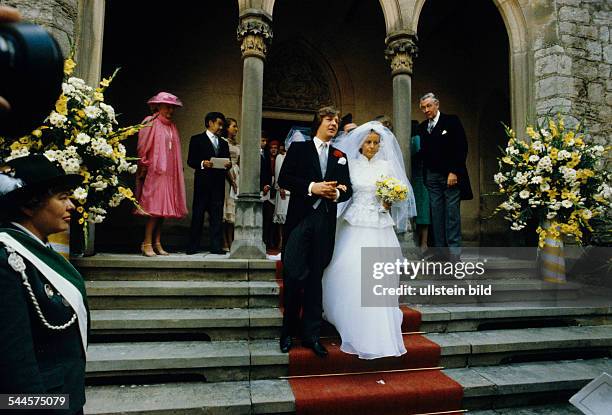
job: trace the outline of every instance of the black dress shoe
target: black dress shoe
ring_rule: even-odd
[[[293,345],[292,340],[293,339],[289,336],[285,337],[281,337],[280,340],[280,349],[282,353],[288,353],[289,351],[292,347]]]
[[[210,253],[212,254],[225,255],[227,252],[221,249],[217,250],[211,250]]]
[[[303,341],[301,345],[312,350],[317,356],[321,357],[325,357],[329,354],[328,353],[327,349],[317,340],[315,341]]]

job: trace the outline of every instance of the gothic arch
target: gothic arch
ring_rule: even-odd
[[[532,108],[533,84],[530,80],[532,63],[528,53],[528,36],[526,20],[518,0],[492,0],[499,12],[504,22],[509,39],[510,61],[510,84],[511,116],[512,128],[516,131],[525,131],[526,123],[534,117],[534,109]],[[421,12],[426,0],[415,0],[410,29],[416,34]]]

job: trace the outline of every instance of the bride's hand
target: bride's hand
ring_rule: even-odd
[[[392,203],[390,202],[385,202],[387,201],[383,202],[383,207],[388,210],[390,210],[392,206]]]

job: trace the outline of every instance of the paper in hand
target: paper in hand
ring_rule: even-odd
[[[212,164],[212,168],[219,169],[226,169],[225,165],[231,160],[228,158],[222,158],[212,157],[210,160]]]

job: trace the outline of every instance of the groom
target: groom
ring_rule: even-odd
[[[278,182],[279,187],[289,190],[291,194],[284,231],[283,240],[287,241],[282,256],[283,263],[284,301],[285,310],[279,348],[285,354],[292,348],[292,335],[296,334],[299,321],[300,305],[303,306],[302,329],[302,345],[311,349],[320,357],[327,356],[327,351],[319,341],[319,334],[322,321],[322,285],[321,281],[324,270],[331,260],[333,254],[336,222],[337,203],[348,200],[351,196],[352,192],[346,155],[329,144],[330,140],[336,135],[339,123],[338,112],[334,107],[322,107],[315,115],[312,131],[316,133],[312,141],[294,142],[290,147],[283,163]],[[303,288],[303,304],[300,304],[300,288]]]

